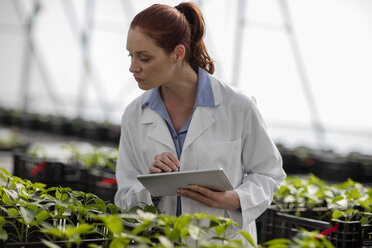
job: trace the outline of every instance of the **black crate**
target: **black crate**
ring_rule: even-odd
[[[102,199],[106,201],[114,202],[114,196],[117,190],[117,186],[115,178],[115,171],[111,169],[107,168],[102,168],[98,169],[88,169],[87,172],[87,179],[89,187],[89,192],[90,192],[96,195]]]
[[[318,161],[312,172],[321,179],[334,181],[337,182],[341,182],[345,181],[349,178],[360,182],[363,178],[363,168],[359,165],[355,165],[349,164],[343,161],[331,160],[322,159],[318,159]]]
[[[28,179],[28,174],[25,170],[25,159],[24,157],[26,156],[24,152],[19,150],[15,150],[13,153],[13,175],[24,179]]]
[[[298,216],[288,213],[281,212],[277,209],[273,208],[268,208],[257,220],[258,243],[262,244],[270,240],[278,238],[285,238],[290,239],[303,229],[310,231],[322,232],[337,225],[337,229],[333,231],[325,237],[336,247],[345,248],[361,248],[372,247],[372,225],[361,225],[361,221],[346,221],[330,220],[332,221],[319,220],[311,218],[311,211],[305,211],[308,217]],[[318,214],[314,212],[314,216],[318,216]]]
[[[59,186],[66,187],[70,187],[75,190],[87,191],[86,181],[84,180],[85,176],[85,169],[77,165],[60,162],[55,160],[38,158],[34,158],[29,156],[24,153],[18,151],[13,153],[14,162],[14,166],[13,175],[25,179],[27,179],[33,182],[39,182],[47,184],[48,187]]]
[[[258,230],[257,228],[258,236],[258,243],[262,244],[267,241],[277,238],[285,238],[289,239],[295,236],[298,232],[302,231],[299,229],[303,228],[309,231],[316,231],[320,232],[331,227],[329,222],[308,218],[296,216],[292,214],[280,212],[276,209],[272,208],[268,208],[258,219]]]
[[[364,178],[363,172],[363,168],[361,164],[355,163],[351,163],[348,158],[331,152],[323,152],[318,154],[316,158],[316,162],[310,171],[312,173],[324,180],[327,180],[335,182],[343,182],[350,178],[356,181],[360,181]]]
[[[335,247],[344,248],[358,248],[362,247],[362,227],[360,221],[332,221],[332,226],[336,225],[338,226],[337,230],[334,231],[330,234],[328,238],[335,246]]]
[[[361,248],[359,247],[368,248],[372,248],[372,225],[363,225],[358,221],[348,221],[332,220],[332,224],[333,226],[337,225],[339,227],[335,231],[330,234],[328,238],[336,247],[345,248]]]
[[[95,191],[96,195],[100,197],[102,199],[111,203],[114,203],[114,197],[117,190],[117,184],[115,183],[111,183],[105,182],[102,180],[98,182],[96,182],[96,187]],[[109,178],[107,179],[111,179],[113,178]]]
[[[368,224],[370,225],[362,225],[362,235],[363,247],[367,247],[371,248],[372,246],[372,224]]]

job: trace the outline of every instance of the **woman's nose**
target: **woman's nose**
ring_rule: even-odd
[[[140,71],[140,67],[134,63],[133,59],[132,59],[129,69],[130,72],[133,73],[138,72]]]

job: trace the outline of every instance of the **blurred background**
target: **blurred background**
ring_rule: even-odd
[[[207,30],[205,40],[209,52],[216,62],[215,76],[227,83],[238,87],[256,98],[270,134],[276,142],[289,147],[307,146],[312,148],[333,150],[341,153],[356,152],[372,154],[372,101],[371,92],[372,72],[372,1],[361,0],[200,0],[195,2],[200,7],[204,15]],[[36,113],[119,125],[121,116],[128,103],[141,93],[128,70],[130,61],[125,47],[128,27],[135,14],[154,3],[177,5],[179,1],[121,0],[0,0],[0,107],[27,113]]]

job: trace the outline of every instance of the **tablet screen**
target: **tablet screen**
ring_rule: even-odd
[[[182,171],[180,172],[158,173],[154,174],[142,175],[136,177],[153,196],[158,196],[177,195],[177,189],[182,188],[187,188],[191,184],[203,186],[215,191],[223,191],[232,190],[233,188],[227,176],[222,168],[218,169],[204,170]]]

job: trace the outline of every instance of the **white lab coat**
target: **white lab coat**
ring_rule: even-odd
[[[218,168],[223,167],[240,199],[241,209],[237,210],[227,210],[212,208],[187,198],[182,198],[182,213],[198,213],[202,212],[216,216],[221,216],[234,219],[239,225],[238,229],[246,230],[256,240],[255,220],[270,204],[274,194],[286,176],[282,168],[282,159],[274,143],[268,136],[264,122],[255,104],[254,99],[225,84],[210,76],[216,107],[197,107],[193,114],[180,159],[181,171]],[[172,152],[176,154],[174,144],[167,126],[162,117],[148,107],[141,107],[147,93],[145,92],[131,103],[126,109],[123,116],[118,160],[116,170],[116,176],[118,184],[118,190],[115,196],[115,204],[124,209],[129,209],[134,206],[140,206],[144,203],[152,204],[151,195],[137,180],[137,175],[149,173],[149,168],[154,159],[155,155],[165,152]],[[176,196],[162,197],[158,206],[160,210],[169,215],[176,215]]]

